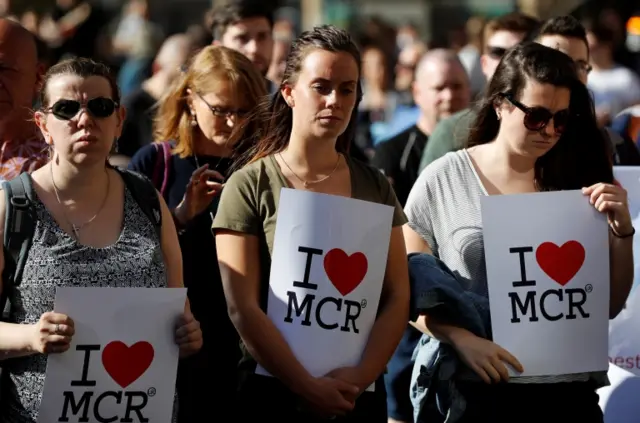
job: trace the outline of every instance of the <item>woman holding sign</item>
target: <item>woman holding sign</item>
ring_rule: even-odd
[[[360,78],[360,53],[347,33],[330,26],[322,26],[303,34],[292,46],[279,93],[270,102],[264,115],[258,115],[267,125],[267,133],[262,133],[250,158],[252,162],[232,175],[226,184],[214,223],[219,263],[230,315],[242,338],[244,355],[241,365],[239,421],[277,420],[283,422],[313,421],[337,417],[343,422],[387,422],[383,384],[377,382],[402,335],[408,319],[408,277],[406,257],[401,227],[407,221],[388,182],[380,172],[349,157],[348,151],[356,122],[354,118],[361,95]],[[270,290],[282,281],[269,281],[279,202],[282,188],[329,194],[334,198],[352,198],[389,206],[390,238],[387,260],[382,265],[380,305],[359,363],[355,366],[338,368],[321,375],[313,375],[302,364],[267,313],[267,301]],[[304,307],[316,307],[313,295],[295,303],[297,317],[309,316],[301,328],[321,324],[322,313]],[[346,314],[367,304],[328,297],[318,299],[318,305],[330,301],[334,310],[341,307]],[[323,346],[325,355],[339,355],[341,344]],[[264,368],[272,377],[255,374],[257,367]],[[339,329],[335,323],[333,328],[348,332],[355,327],[348,324]],[[307,273],[306,279],[293,284],[310,286]],[[374,383],[376,392],[363,392]],[[310,258],[316,250],[308,248]]]
[[[35,112],[35,120],[50,148],[51,159],[48,165],[26,176],[25,190],[29,201],[13,199],[7,204],[4,193],[0,198],[0,221],[14,220],[9,230],[22,225],[8,209],[25,203],[34,218],[32,241],[19,283],[11,272],[3,272],[0,290],[7,294],[11,305],[8,321],[0,323],[0,359],[7,359],[3,364],[0,409],[0,422],[36,423],[41,403],[48,355],[68,352],[75,331],[73,317],[53,312],[57,287],[124,287],[157,288],[183,286],[182,260],[173,219],[164,201],[147,180],[128,172],[109,167],[107,160],[115,139],[120,133],[126,110],[121,108],[118,87],[108,68],[89,59],[78,58],[59,63],[48,70],[41,92],[41,108]],[[202,333],[187,304],[184,315],[174,331],[181,357],[192,355],[202,346]],[[16,265],[8,251],[9,241],[0,257],[0,269],[11,270]],[[61,416],[40,416],[40,421],[65,421]],[[157,210],[146,214],[156,198]],[[80,407],[73,405],[72,415],[80,413]],[[99,409],[87,405],[84,410]],[[89,420],[98,421],[92,414]]]
[[[487,298],[488,286],[484,255],[481,210],[480,203],[483,196],[565,190],[582,190],[585,198],[597,211],[607,214],[610,227],[610,259],[611,267],[610,316],[614,317],[621,309],[628,294],[633,276],[632,241],[635,231],[631,224],[625,190],[614,183],[608,143],[598,129],[589,92],[581,82],[571,59],[563,53],[536,43],[523,43],[507,53],[498,66],[483,100],[466,149],[448,154],[428,167],[414,185],[406,207],[409,223],[404,227],[408,251],[435,255],[455,274],[465,289],[478,296]],[[606,372],[509,378],[507,366],[520,373],[524,370],[517,358],[500,346],[465,329],[432,319],[427,315],[424,322],[430,333],[440,341],[453,347],[461,360],[476,376],[458,373],[455,382],[466,403],[462,418],[463,422],[517,421],[520,415],[528,421],[565,422],[603,422],[596,389],[606,384]]]

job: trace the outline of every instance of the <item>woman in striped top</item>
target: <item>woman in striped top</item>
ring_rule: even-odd
[[[405,209],[409,221],[404,230],[408,251],[433,254],[442,260],[458,277],[466,289],[476,294],[487,296],[487,280],[484,256],[480,203],[482,195],[492,195],[580,189],[597,210],[609,215],[611,275],[610,316],[615,317],[624,305],[633,280],[632,239],[634,234],[624,189],[614,184],[608,144],[598,129],[591,99],[586,87],[579,81],[573,61],[563,53],[536,43],[523,43],[509,51],[501,61],[481,103],[478,116],[471,130],[467,148],[449,153],[426,168],[413,187]],[[528,421],[563,422],[603,422],[596,389],[607,383],[605,372],[553,376],[509,378],[505,363],[522,372],[522,365],[509,352],[489,340],[478,337],[463,329],[434,321],[427,316],[423,322],[434,337],[454,348],[462,362],[485,382],[455,380],[466,401],[466,410],[462,418],[464,422]]]

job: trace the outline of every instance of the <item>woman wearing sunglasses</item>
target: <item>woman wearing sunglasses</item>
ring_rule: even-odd
[[[414,185],[406,207],[409,223],[404,227],[408,252],[434,254],[449,267],[468,291],[487,297],[487,285],[482,237],[481,196],[492,195],[582,189],[585,197],[599,212],[608,214],[610,224],[611,272],[610,313],[614,318],[625,303],[633,278],[632,251],[633,229],[624,189],[614,184],[609,145],[598,128],[590,95],[579,79],[573,60],[561,52],[535,43],[524,43],[505,53],[479,106],[478,116],[471,130],[467,148],[446,155],[428,166]],[[526,421],[597,423],[604,421],[595,390],[607,383],[605,372],[536,377],[509,378],[506,364],[521,372],[523,366],[509,352],[489,340],[474,335],[463,329],[431,320],[428,315],[420,320],[437,339],[452,346],[472,376],[468,378],[457,373],[455,382],[466,403],[462,422],[517,421],[516,412]]]
[[[48,355],[68,351],[74,332],[73,317],[53,312],[56,288],[61,286],[84,287],[183,287],[182,263],[175,227],[166,204],[160,197],[162,221],[160,234],[138,204],[137,198],[124,182],[122,174],[108,165],[107,160],[115,139],[120,133],[125,112],[119,105],[120,99],[117,86],[107,67],[87,59],[79,58],[58,63],[47,72],[41,94],[41,109],[35,112],[35,120],[50,148],[50,162],[30,175],[34,191],[32,204],[36,219],[33,238],[20,283],[9,292],[11,307],[8,322],[0,323],[0,359],[12,359],[3,363],[0,409],[0,421],[22,423],[57,420],[52,416],[38,417]],[[175,336],[182,358],[198,352],[203,342],[198,322],[193,318],[187,303],[181,324],[176,328]],[[5,220],[5,196],[0,196],[0,222]],[[5,261],[0,259],[0,267],[5,266]]]
[[[232,154],[237,152],[237,142],[246,133],[256,132],[256,123],[250,123],[240,128],[250,110],[268,94],[263,78],[252,63],[242,54],[222,46],[207,46],[196,55],[177,83],[170,90],[161,102],[156,121],[156,143],[142,148],[133,157],[129,168],[149,176],[163,196],[172,212],[178,228],[183,260],[184,281],[194,315],[201,324],[205,339],[211,339],[213,343],[206,342],[201,352],[187,361],[182,362],[178,371],[178,389],[181,401],[180,421],[191,422],[208,413],[211,396],[218,398],[220,407],[233,407],[235,392],[237,363],[240,358],[239,337],[229,318],[216,258],[215,242],[211,230],[212,220],[216,213],[221,189],[232,165]]]

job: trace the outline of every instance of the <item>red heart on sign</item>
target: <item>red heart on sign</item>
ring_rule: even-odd
[[[129,347],[121,341],[113,341],[105,346],[102,353],[102,362],[106,371],[116,383],[125,388],[142,376],[152,363],[154,356],[154,349],[150,343],[143,341],[138,342]]]
[[[351,292],[363,281],[368,269],[368,262],[366,257],[362,252],[357,252],[349,256],[342,249],[332,249],[324,256],[324,268],[328,277],[336,289],[344,296],[348,295]]]
[[[562,286],[566,285],[577,273],[583,265],[585,258],[585,249],[579,242],[572,240],[559,247],[555,244],[550,242],[544,242],[536,249],[536,260],[543,271],[552,279]]]

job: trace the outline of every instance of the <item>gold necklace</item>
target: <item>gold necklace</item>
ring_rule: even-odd
[[[334,174],[338,167],[340,163],[341,154],[338,152],[338,157],[334,169],[330,173],[323,177],[317,180],[311,181],[307,181],[298,176],[289,165],[280,153],[278,153],[279,157],[292,174],[303,184],[304,188],[308,188],[309,185],[320,183],[328,179]]]
[[[53,170],[53,166],[54,165],[50,164],[50,168],[51,180],[53,186],[57,201],[62,208],[63,214],[66,221],[71,227],[76,240],[79,240],[79,233],[84,227],[88,225],[96,219],[105,206],[107,201],[110,189],[110,178],[108,172],[106,173],[107,179],[107,187],[105,195],[101,205],[97,212],[90,219],[83,223],[79,225],[72,223],[68,217],[64,206],[60,199],[58,188],[54,180]]]

